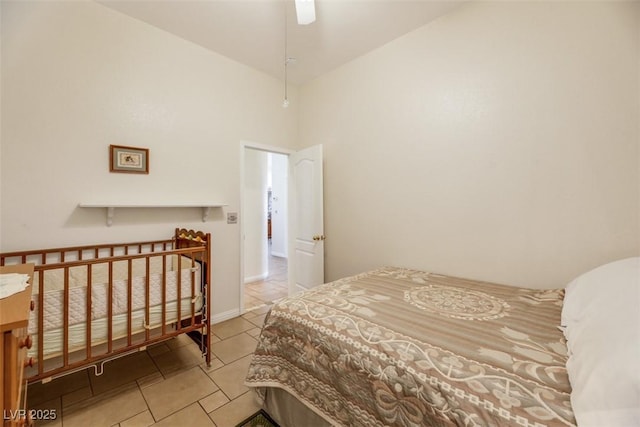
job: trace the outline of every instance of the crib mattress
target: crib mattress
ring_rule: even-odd
[[[201,294],[194,298],[183,298],[180,303],[181,313],[178,320],[177,301],[167,302],[165,312],[165,325],[189,318],[194,314],[198,314],[203,306],[203,299]],[[162,303],[149,308],[149,325],[145,327],[145,308],[131,312],[131,334],[134,335],[143,332],[147,329],[154,330],[162,327]],[[63,328],[56,328],[45,331],[43,341],[44,359],[48,359],[62,354],[64,338]],[[86,349],[86,322],[70,325],[68,332],[68,352],[72,352]],[[108,318],[96,319],[91,321],[91,347],[108,342]],[[124,313],[112,316],[112,340],[114,341],[127,336],[128,330],[128,313]],[[38,350],[38,333],[33,335],[33,346],[28,352],[28,356],[36,358]],[[192,311],[192,301],[194,306]]]
[[[132,330],[134,332],[159,326],[162,322],[162,302],[163,276],[166,280],[165,291],[166,310],[165,323],[177,322],[178,288],[180,288],[180,296],[181,318],[191,317],[192,311],[191,304],[195,303],[194,314],[202,308],[201,281],[201,267],[197,262],[193,267],[190,259],[183,257],[178,272],[178,255],[167,256],[166,266],[169,270],[163,275],[162,255],[150,257],[149,282],[149,300],[150,314],[149,325],[145,319],[145,309],[147,305],[146,262],[143,258],[133,260],[131,268],[132,272],[131,296]],[[64,268],[44,272],[43,306],[45,315],[43,321],[45,358],[62,350],[63,330],[65,311]],[[85,347],[87,318],[88,270],[87,266],[69,267],[68,288],[68,301],[69,349]],[[92,330],[92,345],[107,340],[109,296],[108,263],[101,263],[92,265],[90,321]],[[127,331],[129,304],[128,261],[113,262],[112,311],[113,338],[125,336]],[[38,328],[39,307],[37,303],[35,309],[31,312],[29,322],[29,334],[37,338]],[[40,288],[37,273],[34,278],[33,299],[38,302]],[[30,352],[35,354],[38,346],[34,346]],[[195,289],[192,294],[192,277]]]

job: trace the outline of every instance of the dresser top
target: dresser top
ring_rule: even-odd
[[[6,331],[27,326],[29,317],[31,298],[31,285],[33,278],[34,264],[20,264],[18,265],[4,266],[0,267],[0,274],[9,273],[13,273],[30,274],[29,285],[22,291],[8,297],[0,299],[0,332],[4,333]]]

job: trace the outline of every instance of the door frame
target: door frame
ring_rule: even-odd
[[[280,147],[261,144],[248,141],[241,141],[240,146],[240,207],[239,211],[240,225],[240,273],[240,304],[239,311],[240,315],[245,314],[244,301],[244,283],[245,277],[244,273],[245,253],[245,242],[244,207],[245,185],[244,181],[245,175],[245,154],[247,149],[257,150],[270,153],[286,155],[289,159],[295,150]],[[287,252],[288,256],[287,260],[288,288],[291,289],[291,283],[293,279],[293,261],[291,255],[291,225],[292,217],[291,213],[292,203],[292,182],[291,177],[288,181],[287,188],[288,193],[287,214],[288,218],[287,223],[288,234],[287,243]],[[289,176],[291,171],[291,166],[289,163]]]

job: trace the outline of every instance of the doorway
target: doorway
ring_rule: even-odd
[[[271,151],[267,149],[245,146],[243,151],[244,167],[243,200],[243,226],[244,238],[242,304],[242,312],[252,311],[271,305],[274,301],[287,295],[289,290],[288,269],[288,172],[288,154]]]

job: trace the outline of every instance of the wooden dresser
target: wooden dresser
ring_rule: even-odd
[[[14,273],[29,274],[30,278],[28,287],[23,291],[0,300],[0,331],[2,335],[0,342],[0,400],[3,409],[2,413],[3,427],[30,425],[27,415],[24,389],[26,385],[23,376],[24,367],[27,363],[27,349],[31,347],[31,338],[27,333],[29,314],[32,308],[31,297],[31,286],[34,268],[34,264],[20,264],[22,265],[6,266],[0,267],[0,274],[7,273]]]

